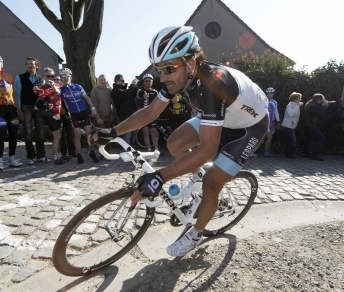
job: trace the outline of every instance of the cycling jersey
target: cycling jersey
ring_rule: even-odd
[[[83,96],[87,94],[81,85],[71,83],[67,85],[64,85],[60,88],[61,92],[61,96],[63,100],[68,108],[70,113],[76,113],[81,112],[87,110],[86,104],[85,104]]]
[[[12,83],[13,85],[13,79],[11,75],[0,70],[0,105],[14,105],[13,92],[13,88]]]
[[[237,129],[249,127],[257,123],[265,117],[268,112],[268,99],[263,91],[245,75],[237,70],[209,62],[205,62],[197,68],[199,69],[193,81],[187,90],[182,93],[184,100],[190,104],[196,112],[201,125],[220,126],[227,128]],[[159,98],[167,103],[174,97],[167,92],[165,85],[159,93]]]
[[[183,99],[187,101],[196,113],[196,117],[189,120],[188,122],[199,134],[201,125],[214,126],[218,126],[222,127],[221,143],[223,146],[214,164],[230,175],[235,176],[242,167],[253,152],[258,149],[265,136],[268,129],[268,99],[262,90],[244,74],[234,69],[208,62],[204,62],[198,69],[194,79],[188,89],[182,93]],[[168,93],[165,84],[158,96],[162,101],[169,102],[174,96]]]
[[[62,100],[60,96],[55,94],[55,93],[52,88],[48,85],[47,84],[42,86],[41,86],[38,93],[38,98],[42,100],[46,101],[47,105],[52,104],[52,108],[49,107],[49,110],[51,110],[55,116],[59,118],[61,112],[61,108]],[[55,87],[60,89],[60,85],[57,83],[55,83]]]

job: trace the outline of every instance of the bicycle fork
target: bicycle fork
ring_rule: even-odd
[[[136,205],[130,207],[127,212],[126,216],[124,217],[122,222],[119,228],[115,228],[115,232],[112,231],[109,225],[112,221],[115,216],[119,213],[122,208],[127,202],[129,198],[124,198],[120,204],[107,221],[104,226],[105,229],[108,233],[114,242],[117,242],[122,239],[121,238],[120,235],[129,218],[130,218],[133,211],[136,206]]]

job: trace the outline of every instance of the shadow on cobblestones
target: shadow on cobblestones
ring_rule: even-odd
[[[197,250],[192,255],[188,254],[181,258],[176,257],[173,260],[165,259],[158,260],[142,269],[133,277],[123,282],[121,292],[148,291],[162,291],[166,292],[179,291],[199,291],[197,292],[209,291],[210,289],[221,275],[224,270],[230,263],[236,248],[237,240],[235,236],[228,234],[224,234],[216,237],[217,240],[221,239],[226,242],[225,247],[227,251],[223,249],[216,265],[212,265],[205,258],[207,254],[213,252],[211,245],[206,245],[211,239],[205,240]],[[192,275],[197,273],[197,277],[188,277],[188,275]],[[175,286],[178,281],[179,283],[178,287]]]

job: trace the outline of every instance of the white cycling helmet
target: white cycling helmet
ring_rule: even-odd
[[[149,78],[153,80],[153,76],[150,74],[146,74],[143,76],[143,80],[146,80],[144,79]]]
[[[160,62],[178,58],[186,56],[192,56],[193,53],[189,51],[199,50],[198,38],[192,30],[193,28],[189,26],[172,26],[163,29],[153,38],[149,48],[149,59],[151,63],[155,64]]]
[[[266,89],[266,93],[274,93],[275,91],[275,89],[271,87],[270,87]]]
[[[65,75],[72,75],[72,71],[71,70],[67,68],[64,68],[59,71],[59,75],[62,75],[60,76]]]

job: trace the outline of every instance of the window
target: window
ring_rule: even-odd
[[[221,32],[221,26],[216,22],[211,22],[207,24],[205,28],[205,32],[206,36],[212,39],[215,39],[220,36]]]

